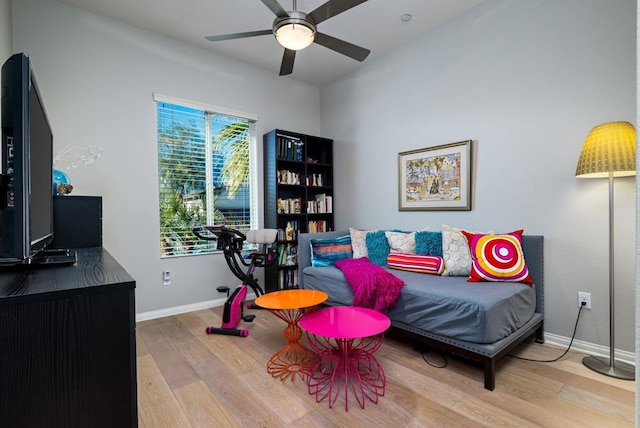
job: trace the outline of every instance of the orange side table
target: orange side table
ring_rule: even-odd
[[[327,293],[315,290],[290,289],[264,294],[256,299],[255,304],[266,309],[287,323],[283,333],[288,343],[271,357],[267,364],[267,370],[274,377],[284,380],[289,376],[293,382],[296,374],[303,380],[315,353],[299,342],[303,332],[299,326],[299,321],[303,315],[328,299]]]

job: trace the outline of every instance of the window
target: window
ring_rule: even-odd
[[[244,232],[257,227],[256,128],[256,118],[249,115],[154,94],[157,110],[158,169],[159,188],[161,257],[209,253],[215,251],[215,242],[199,240],[192,232],[194,227],[216,224],[223,224]]]

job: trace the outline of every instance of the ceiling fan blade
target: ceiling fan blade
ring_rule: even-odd
[[[369,55],[371,51],[361,47],[325,34],[317,32],[315,35],[314,43],[316,43],[361,62]]]
[[[279,76],[288,75],[292,73],[296,52],[295,50],[285,49],[282,61]]]
[[[367,1],[368,0],[330,0],[317,8],[310,13],[308,15],[318,24],[347,10]]]
[[[269,30],[264,30],[248,32],[228,34],[224,35],[210,36],[205,36],[206,39],[213,42],[220,41],[228,40],[258,36],[273,34],[273,32],[270,28]]]
[[[280,18],[284,18],[289,17],[289,16],[285,9],[279,4],[277,0],[262,0],[262,1],[276,16]]]

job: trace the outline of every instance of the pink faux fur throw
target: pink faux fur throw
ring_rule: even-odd
[[[342,271],[354,294],[353,305],[373,309],[381,313],[385,313],[396,305],[400,292],[401,288],[405,285],[404,281],[372,262],[366,257],[354,259],[344,259],[336,261],[335,266]]]

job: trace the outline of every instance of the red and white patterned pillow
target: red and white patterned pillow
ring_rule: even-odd
[[[471,272],[467,281],[471,282],[484,281],[522,282],[532,285],[533,281],[527,267],[521,245],[523,230],[518,230],[504,235],[484,234],[478,234],[462,231],[467,239],[472,260]]]

